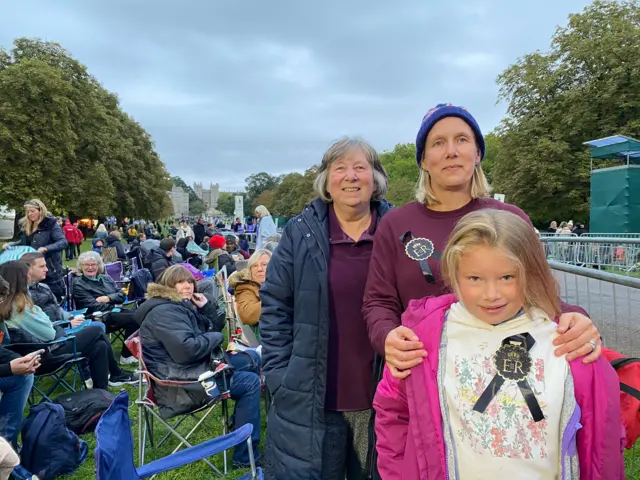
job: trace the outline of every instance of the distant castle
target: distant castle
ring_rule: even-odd
[[[212,184],[211,182],[209,189],[203,189],[202,183],[196,182],[194,185],[194,189],[196,196],[200,199],[206,204],[208,208],[214,209],[217,208],[219,196],[219,184]]]

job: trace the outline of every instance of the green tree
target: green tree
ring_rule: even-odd
[[[254,201],[259,197],[261,193],[267,190],[275,190],[281,181],[281,177],[272,175],[266,172],[262,172],[253,174],[246,178],[246,201],[255,209]]]
[[[235,196],[243,196],[243,213],[245,217],[251,215],[251,207],[248,203],[246,194],[242,192],[220,192],[218,200],[218,205],[217,209],[227,215],[231,216],[235,215]]]
[[[125,216],[153,219],[167,215],[170,211],[167,193],[171,184],[169,176],[154,148],[151,138],[141,126],[121,110],[116,96],[108,92],[87,72],[86,68],[57,43],[21,38],[15,41],[11,52],[0,49],[0,146],[0,203],[19,207],[26,198],[40,196],[55,212],[97,216],[113,214],[121,218]]]
[[[416,164],[416,149],[415,144],[397,144],[393,151],[383,152],[380,156],[381,161],[389,178],[389,191],[386,199],[396,206],[400,206],[414,200],[416,187],[419,174],[419,170]]]
[[[507,115],[499,127],[500,147],[491,170],[496,191],[506,194],[508,201],[522,207],[535,222],[545,222],[552,218],[586,218],[589,210],[590,159],[582,142],[619,133],[637,137],[640,133],[640,85],[636,82],[640,71],[640,7],[637,1],[613,2],[596,1],[579,14],[570,15],[568,25],[557,29],[547,53],[535,52],[524,56],[499,76],[500,98],[508,103]]]

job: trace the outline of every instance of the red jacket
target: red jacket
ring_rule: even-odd
[[[68,224],[63,227],[62,230],[68,243],[73,244],[77,243],[76,240],[76,235],[75,231],[78,229],[72,225]]]
[[[80,244],[84,241],[84,237],[82,233],[77,227],[73,227],[75,231],[74,233],[75,235],[75,240],[72,242],[76,244]]]

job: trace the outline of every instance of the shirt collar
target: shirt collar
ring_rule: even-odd
[[[376,209],[371,209],[371,223],[368,229],[361,235],[360,239],[356,242],[345,233],[342,229],[335,213],[333,203],[331,203],[328,210],[329,216],[329,237],[330,244],[350,243],[351,244],[367,241],[373,241],[373,236],[375,232],[377,221],[377,213]]]

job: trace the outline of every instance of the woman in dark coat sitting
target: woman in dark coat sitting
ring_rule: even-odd
[[[191,272],[181,265],[175,265],[166,269],[159,278],[157,284],[149,284],[146,301],[136,311],[136,319],[140,324],[140,340],[145,365],[153,375],[164,380],[196,381],[200,375],[209,370],[211,354],[223,341],[224,316],[218,316],[216,305],[208,301],[204,295],[196,292],[197,284]],[[235,403],[235,421],[237,425],[253,424],[252,440],[255,459],[259,459],[260,423],[260,379],[255,372],[235,370],[231,379],[230,394]],[[210,399],[200,384],[176,387],[154,386],[153,391],[162,416],[166,418],[192,411],[206,404]],[[248,446],[244,443],[235,448],[233,464],[242,467],[250,464]]]

